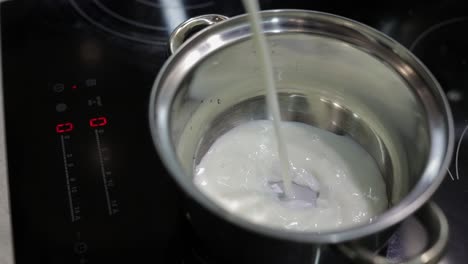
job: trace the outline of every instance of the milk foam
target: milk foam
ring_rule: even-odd
[[[296,122],[280,122],[288,154],[296,199],[283,198],[284,190],[272,122],[264,120],[247,122],[229,131],[217,139],[196,167],[194,181],[195,185],[206,195],[226,210],[249,221],[263,225],[300,231],[324,231],[340,229],[363,223],[369,223],[377,215],[388,207],[385,182],[374,160],[362,147],[346,136],[339,136],[324,130]]]

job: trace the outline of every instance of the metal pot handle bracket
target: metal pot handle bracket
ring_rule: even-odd
[[[171,54],[174,54],[179,47],[189,38],[194,34],[207,27],[218,23],[228,19],[228,17],[222,15],[214,14],[210,14],[206,15],[203,15],[191,18],[182,23],[174,29],[169,39],[169,49]]]
[[[440,208],[434,202],[430,202],[425,205],[415,214],[416,218],[427,230],[430,236],[429,243],[430,244],[423,252],[416,256],[411,257],[400,262],[393,262],[382,256],[377,255],[372,251],[364,247],[357,242],[351,242],[338,245],[338,249],[345,255],[356,263],[377,264],[386,264],[390,263],[395,264],[437,264],[443,255],[448,242],[449,230],[448,221]]]

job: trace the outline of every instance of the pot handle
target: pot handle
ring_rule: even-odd
[[[222,15],[214,14],[210,14],[206,15],[203,15],[191,18],[182,23],[174,29],[169,39],[169,49],[171,54],[174,54],[179,47],[190,37],[194,34],[207,27],[218,23],[228,19],[228,17]]]
[[[338,245],[338,249],[346,256],[357,263],[376,264],[386,264],[390,263],[395,264],[434,264],[438,262],[444,254],[447,243],[448,243],[449,231],[448,221],[440,208],[434,202],[429,202],[415,214],[416,218],[429,230],[434,232],[432,237],[429,242],[430,244],[425,251],[418,255],[411,257],[400,262],[393,262],[382,256],[376,254],[370,250],[363,247],[357,242],[350,242]]]

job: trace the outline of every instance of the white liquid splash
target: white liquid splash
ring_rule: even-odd
[[[203,193],[229,212],[252,222],[272,227],[302,231],[315,231],[334,230],[372,221],[373,217],[387,209],[387,200],[385,183],[374,160],[363,148],[348,137],[336,135],[327,131],[297,122],[280,122],[291,163],[292,186],[296,195],[295,199],[281,199],[284,191],[281,185],[281,178],[272,121],[263,120],[244,123],[234,128],[218,138],[196,167],[194,183]],[[316,192],[320,187],[320,193]]]

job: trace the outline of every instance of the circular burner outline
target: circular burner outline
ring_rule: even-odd
[[[465,17],[458,17],[443,21],[430,27],[427,29],[417,37],[415,41],[411,44],[409,50],[413,51],[422,40],[435,31],[452,24],[457,23],[468,21],[468,16],[463,16]],[[459,141],[458,141],[456,150],[455,155],[455,178],[449,168],[447,168],[447,171],[452,181],[458,180],[460,179],[459,174],[459,154],[461,143],[465,135],[468,130],[468,124],[463,130],[460,137]]]
[[[465,22],[463,21],[468,21],[468,16],[463,16],[465,17],[458,17],[443,21],[430,27],[420,34],[411,45],[410,44],[409,50],[413,51],[420,42],[430,34],[435,31],[439,29],[454,23]]]
[[[198,4],[184,5],[185,6],[179,5],[167,5],[156,3],[151,2],[147,0],[137,0],[135,1],[149,6],[150,6],[158,8],[183,8],[186,10],[190,10],[194,9],[210,7],[216,3],[213,1],[209,1],[202,3]]]
[[[99,8],[113,17],[123,22],[134,26],[152,30],[166,31],[166,28],[162,26],[154,26],[142,23],[126,18],[123,16],[110,9],[104,4],[99,0],[93,0],[93,1]]]
[[[161,38],[161,40],[149,40],[136,37],[124,34],[114,30],[98,22],[94,19],[87,15],[85,11],[79,6],[75,0],[69,0],[70,3],[80,15],[84,18],[89,22],[100,29],[114,35],[125,39],[134,41],[146,44],[157,45],[166,45],[168,40]]]
[[[100,22],[86,13],[82,7],[78,4],[77,0],[69,0],[70,3],[79,14],[90,23],[103,31],[122,38],[146,44],[155,45],[167,45],[167,37],[155,37],[152,39],[147,39],[140,37],[134,36],[115,30],[108,26]],[[126,24],[148,30],[165,31],[167,27],[161,26],[155,26],[142,23],[129,19],[117,13],[109,8],[99,0],[91,0],[102,12],[107,13],[110,17]],[[182,5],[163,5],[159,3],[153,3],[147,0],[134,0],[138,3],[155,8],[161,9],[162,8],[182,8],[186,10],[190,10],[209,7],[216,3],[213,1],[208,1],[200,4]]]

